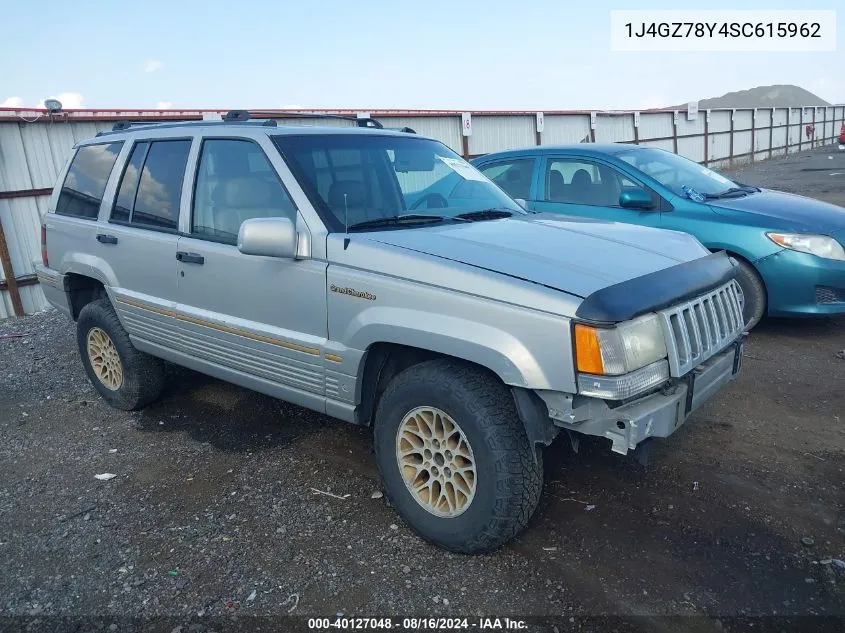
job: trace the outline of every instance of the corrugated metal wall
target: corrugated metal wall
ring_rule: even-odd
[[[52,187],[75,142],[93,136],[99,131],[112,128],[112,122],[71,122],[52,124],[35,122],[8,123],[0,123],[0,192],[44,189]],[[33,262],[40,260],[40,219],[45,210],[49,196],[29,196],[0,199],[0,217],[10,253],[12,267],[16,277],[25,277],[35,273]],[[38,284],[19,288],[24,310],[28,313],[45,309],[47,305]],[[0,319],[13,314],[11,299],[7,290],[0,293]],[[0,270],[0,280],[5,280],[5,274]]]
[[[826,107],[758,109],[755,118],[752,110],[715,110],[699,113],[695,120],[688,121],[685,111],[641,112],[635,128],[635,112],[549,112],[544,114],[544,128],[538,139],[542,145],[549,145],[595,141],[634,143],[675,151],[693,160],[722,168],[734,160],[758,160],[811,147],[811,142],[805,135],[805,126],[815,123],[817,139],[833,140],[839,133],[845,114],[845,105]],[[219,115],[208,111],[76,111],[54,122],[39,112],[0,109],[0,216],[8,244],[15,276],[19,278],[34,274],[33,262],[40,259],[39,228],[49,197],[44,195],[27,195],[53,186],[57,174],[65,162],[75,142],[94,136],[99,131],[111,128],[115,121],[130,119],[183,119]],[[381,119],[386,127],[411,127],[419,134],[440,140],[460,154],[473,155],[535,145],[538,141],[535,112],[476,113],[472,115],[472,134],[467,138],[462,136],[461,112],[447,111],[372,111],[369,115]],[[37,284],[19,288],[25,312],[34,312],[48,307]],[[349,121],[314,118],[287,119],[286,123],[297,125],[352,125]],[[14,313],[8,291],[0,291],[0,319]],[[331,112],[351,114],[348,110]],[[10,197],[10,192],[18,192],[18,196]]]

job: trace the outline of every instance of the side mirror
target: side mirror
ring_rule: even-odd
[[[514,198],[515,202],[522,208],[526,210],[528,210],[527,203],[525,199],[519,198]]]
[[[651,196],[644,189],[638,188],[628,188],[621,193],[619,197],[619,205],[624,208],[647,210],[654,208],[654,202]]]
[[[282,258],[295,258],[297,254],[297,248],[298,236],[294,226],[290,219],[281,217],[274,218],[255,218],[244,221],[241,225],[238,233],[237,248],[242,253],[248,255],[264,256]]]

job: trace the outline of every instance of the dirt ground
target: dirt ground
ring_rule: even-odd
[[[672,437],[656,446],[648,467],[611,453],[605,440],[585,441],[576,455],[562,437],[546,453],[546,483],[539,509],[529,527],[514,542],[494,554],[475,557],[448,554],[417,539],[381,497],[370,432],[182,369],[171,368],[164,398],[141,413],[124,413],[105,406],[88,383],[77,354],[73,323],[54,311],[0,323],[0,616],[179,616],[377,615],[499,616],[670,615],[748,616],[845,614],[845,457],[845,319],[764,321],[750,336],[742,376],[697,413]],[[796,192],[842,202],[843,187],[845,154],[834,149],[756,165],[741,171],[745,183],[784,186]],[[111,481],[97,481],[94,474],[116,473]],[[821,163],[828,171],[800,171]]]

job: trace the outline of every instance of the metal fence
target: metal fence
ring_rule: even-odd
[[[318,112],[357,115],[366,114],[382,120],[386,127],[411,127],[420,135],[437,138],[467,158],[496,151],[538,145],[555,145],[583,142],[617,142],[659,147],[719,169],[738,163],[762,160],[835,142],[845,118],[845,105],[823,107],[700,110],[694,117],[685,110],[630,111],[620,112],[567,111],[543,112],[376,111],[324,110]],[[116,121],[199,120],[205,118],[219,118],[223,110],[164,111],[127,111],[79,110],[50,115],[43,111],[28,111],[0,108],[0,318],[38,311],[48,307],[35,275],[34,262],[40,260],[40,222],[56,178],[75,144],[113,126]],[[284,124],[354,125],[347,121],[288,117]],[[266,115],[271,118],[286,118],[282,110]]]

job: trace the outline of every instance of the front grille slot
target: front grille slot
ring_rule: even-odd
[[[723,286],[685,303],[664,310],[660,313],[667,344],[668,357],[672,376],[682,376],[723,349],[743,331],[741,293],[734,280]]]
[[[815,292],[816,296],[816,303],[822,305],[827,305],[841,303],[845,303],[845,289],[839,291],[835,288],[823,286],[816,286]]]

